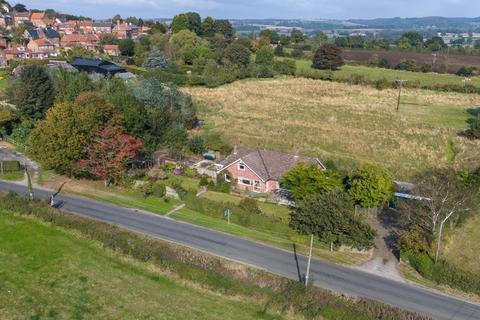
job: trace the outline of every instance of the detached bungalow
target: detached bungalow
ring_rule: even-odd
[[[294,155],[273,151],[248,148],[239,148],[235,147],[233,153],[226,159],[217,163],[217,177],[226,179],[224,180],[234,183],[235,188],[247,191],[263,193],[271,193],[280,188],[279,182],[283,176],[297,164],[301,163],[314,164],[323,170],[327,169],[319,159]]]

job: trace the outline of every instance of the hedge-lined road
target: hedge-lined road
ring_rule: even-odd
[[[103,221],[127,229],[178,243],[210,253],[254,266],[281,275],[297,280],[304,272],[306,265],[306,258],[293,253],[229,235],[173,220],[112,205],[79,197],[62,195],[56,200],[64,202],[62,209],[67,211]],[[373,299],[405,309],[425,314],[437,319],[452,320],[480,319],[480,306],[451,297],[431,292],[415,286],[397,282],[355,269],[332,264],[327,262],[316,259],[312,261],[311,275],[315,280],[316,285],[344,294]],[[22,195],[27,194],[27,188],[16,184],[0,181],[0,191],[13,191]],[[52,192],[38,189],[35,193],[37,197],[48,198]]]

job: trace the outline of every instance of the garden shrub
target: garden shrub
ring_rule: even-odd
[[[246,211],[247,212],[254,214],[261,214],[262,212],[259,207],[257,201],[251,198],[247,197],[246,197],[242,199],[239,204],[238,207]]]
[[[199,182],[199,186],[202,187],[207,186],[209,185],[209,181],[207,177],[206,176],[202,176]]]
[[[163,198],[166,194],[166,186],[162,183],[155,183],[152,189],[152,195],[158,198]]]

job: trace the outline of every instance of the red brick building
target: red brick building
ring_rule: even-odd
[[[322,170],[327,169],[319,159],[294,155],[273,151],[248,148],[239,148],[235,147],[233,153],[226,159],[217,163],[218,170],[217,177],[233,183],[233,186],[237,189],[254,192],[263,193],[270,193],[280,188],[279,182],[284,175],[298,163],[308,163],[316,165]]]

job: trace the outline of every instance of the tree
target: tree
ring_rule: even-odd
[[[435,259],[437,263],[440,254],[443,231],[445,224],[449,221],[463,213],[469,212],[474,204],[474,199],[475,191],[458,177],[455,171],[451,169],[441,169],[437,170],[430,170],[415,177],[415,182],[412,194],[420,198],[415,201],[407,201],[403,216],[410,222],[421,227],[429,232],[432,236],[436,238]]]
[[[456,73],[456,75],[464,77],[471,77],[474,73],[473,68],[468,68],[464,66],[462,66]]]
[[[150,29],[149,34],[153,34],[158,33],[164,34],[167,32],[167,28],[164,23],[158,22],[154,22],[156,23],[151,23],[147,25],[152,29]]]
[[[105,186],[116,183],[117,179],[126,172],[129,166],[139,155],[142,150],[142,142],[136,138],[124,133],[124,128],[120,127],[109,126],[96,133],[91,144],[88,146],[88,159],[84,160],[79,163],[79,167],[85,167],[94,175],[105,182]]]
[[[144,67],[148,69],[156,69],[163,70],[167,68],[171,63],[170,59],[165,55],[163,51],[157,48],[154,48],[150,53],[148,57],[145,61],[144,63]]]
[[[27,12],[28,10],[24,4],[18,3],[14,6],[13,5],[13,10],[17,12]]]
[[[438,36],[435,36],[425,42],[425,46],[429,48],[430,50],[434,51],[438,51],[447,47],[442,37]]]
[[[51,71],[51,73],[54,85],[55,97],[55,101],[59,102],[62,101],[66,101],[73,102],[81,93],[86,91],[90,91],[94,89],[94,85],[91,79],[87,73],[83,72],[72,72],[68,70],[62,68],[58,68]]]
[[[216,31],[215,28],[215,21],[212,17],[208,17],[204,19],[201,26],[201,35],[206,38],[210,38],[214,36]]]
[[[77,58],[93,58],[94,56],[93,52],[81,46],[76,45],[66,53],[67,56],[69,60],[73,60]]]
[[[119,49],[122,55],[130,57],[134,55],[135,51],[135,42],[131,39],[123,39],[119,41]]]
[[[406,59],[404,60],[403,60],[398,64],[395,67],[395,69],[409,71],[415,72],[417,69],[417,65],[415,60],[411,59]]]
[[[42,119],[44,116],[48,108],[53,104],[54,94],[54,89],[52,81],[44,66],[33,64],[23,66],[19,75],[18,78],[13,81],[12,85],[9,89],[9,96],[11,97],[11,101],[16,107],[20,115],[23,117],[35,119]]]
[[[235,35],[235,31],[233,27],[230,22],[230,21],[222,19],[216,19],[214,23],[215,33],[218,33],[223,35],[225,39],[229,42],[233,40]]]
[[[311,194],[298,201],[290,214],[290,225],[293,229],[302,234],[316,236],[322,241],[331,244],[329,248],[333,249],[333,244],[353,246],[360,249],[367,249],[373,246],[376,233],[371,227],[364,223],[355,216],[352,201],[344,191],[338,188]]]
[[[295,166],[281,179],[280,183],[282,187],[291,191],[293,198],[297,200],[309,195],[325,190],[329,190],[335,188],[341,188],[342,184],[341,179],[338,173],[332,170],[320,170],[316,165],[301,163]]]
[[[303,33],[299,30],[297,29],[293,29],[291,32],[290,37],[292,42],[297,43],[297,44],[305,41],[305,37]]]
[[[223,57],[228,60],[233,64],[242,66],[246,66],[250,63],[250,59],[251,53],[249,49],[242,45],[237,43],[232,43],[225,49],[223,53]]]
[[[118,14],[116,14],[112,19],[112,23],[116,24],[117,23],[122,21],[122,19],[120,15]]]
[[[173,19],[170,27],[173,33],[177,33],[183,30],[188,30],[189,28],[189,23],[188,18],[186,14],[178,14],[180,15],[176,15]]]
[[[424,44],[423,41],[424,40],[422,35],[417,32],[412,31],[402,34],[402,38],[408,39],[407,40],[410,46],[415,48],[419,48],[423,47]]]
[[[328,36],[324,33],[320,31],[316,31],[314,36],[313,39],[314,45],[316,48],[320,48],[322,46],[327,42],[328,42]]]
[[[201,18],[199,14],[195,12],[188,12],[186,14],[188,22],[188,29],[193,32],[194,32],[198,35],[202,34],[201,33],[202,22]]]
[[[269,66],[273,65],[274,61],[274,54],[273,49],[269,46],[263,46],[256,52],[256,56],[255,63]]]
[[[391,66],[389,60],[385,57],[384,57],[380,59],[378,66],[381,68],[389,69]]]
[[[45,167],[57,170],[58,172],[71,174],[73,165],[86,156],[86,149],[92,140],[94,133],[102,129],[108,124],[114,125],[119,123],[120,120],[112,104],[108,103],[100,94],[91,92],[84,92],[73,102],[64,102],[56,103],[53,107],[48,110],[45,120],[39,123],[32,132],[27,142],[28,149],[28,153]]]
[[[118,39],[112,34],[105,34],[101,36],[100,41],[100,45],[102,46],[107,45],[111,45],[118,44]]]
[[[363,207],[376,207],[380,206],[393,197],[393,176],[389,171],[375,164],[363,164],[354,171],[348,182],[349,188],[348,192],[353,199]]]
[[[184,62],[186,64],[192,64],[194,60],[198,58],[202,58],[207,59],[211,57],[212,53],[210,49],[206,40],[202,39],[195,34],[191,31],[187,30],[183,30],[171,36],[169,42],[180,55],[180,57]]]
[[[283,46],[280,44],[276,46],[274,50],[274,55],[276,56],[283,57],[285,55]]]
[[[313,63],[312,67],[317,69],[330,70],[336,70],[344,64],[342,55],[342,51],[335,45],[330,43],[326,43],[316,51],[313,58]]]
[[[266,29],[265,29],[260,32],[260,37],[264,37],[270,39],[270,43],[273,44],[278,44],[280,40],[280,36],[277,31]]]

